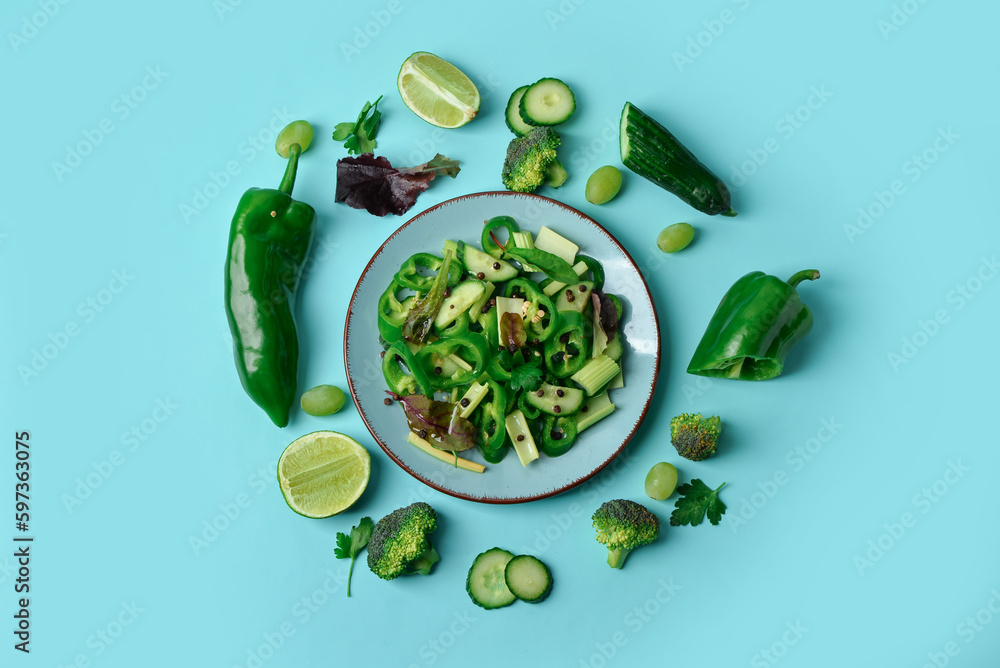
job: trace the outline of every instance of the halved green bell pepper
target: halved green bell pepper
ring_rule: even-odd
[[[820,275],[817,270],[804,270],[795,274],[786,282],[758,271],[749,273],[738,280],[724,296],[695,352],[687,369],[688,373],[711,377],[747,380],[768,380],[781,374],[784,361],[792,347],[810,332],[813,322],[812,312],[800,300],[796,287],[801,281],[818,279]]]

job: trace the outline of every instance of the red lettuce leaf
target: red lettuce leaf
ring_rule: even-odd
[[[455,177],[460,170],[458,161],[451,160],[439,154],[428,162],[418,166],[401,170],[394,168],[386,158],[366,153],[355,157],[345,157],[337,161],[337,184],[335,201],[345,203],[353,208],[364,209],[375,216],[384,216],[390,213],[402,215],[414,205],[419,194],[427,189],[437,173]]]
[[[613,339],[618,329],[618,321],[617,310],[611,300],[606,294],[599,290],[594,290],[591,294],[593,304],[601,328],[607,336],[609,341]]]
[[[418,394],[402,396],[387,392],[402,405],[409,427],[431,443],[435,448],[451,452],[460,452],[476,446],[476,429],[468,419],[460,417],[461,408],[456,404],[437,401]]]

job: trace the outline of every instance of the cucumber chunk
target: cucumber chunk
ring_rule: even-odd
[[[560,124],[568,120],[575,110],[575,97],[571,89],[561,80],[553,78],[543,78],[527,88],[520,100],[519,109],[521,118],[528,126],[548,126]]]
[[[475,604],[485,609],[495,609],[511,605],[517,598],[507,586],[505,574],[507,564],[514,558],[513,554],[497,546],[478,555],[475,559],[468,573],[466,587],[468,594]]]
[[[467,271],[478,279],[496,283],[513,279],[518,275],[518,270],[511,264],[503,260],[495,258],[469,245],[465,245],[463,249],[463,260]]]
[[[505,570],[505,578],[508,589],[519,599],[531,603],[536,603],[545,599],[551,591],[552,580],[550,572],[546,565],[538,559],[530,555],[519,555],[510,560],[507,564]]]
[[[588,281],[583,281],[579,283],[568,285],[559,292],[555,304],[558,311],[575,311],[581,314],[591,302],[591,293],[595,283]]]
[[[543,382],[536,391],[530,391],[525,394],[526,401],[531,405],[547,415],[560,416],[574,415],[582,406],[585,398],[582,390],[576,388],[556,386]]]
[[[505,113],[505,119],[507,127],[517,136],[525,136],[533,127],[524,122],[520,115],[519,107],[522,97],[529,87],[527,84],[514,90],[509,99]]]
[[[460,315],[468,311],[474,303],[481,297],[485,290],[485,284],[479,280],[471,279],[464,281],[451,289],[451,294],[443,301],[435,319],[434,326],[440,331],[452,324]]]

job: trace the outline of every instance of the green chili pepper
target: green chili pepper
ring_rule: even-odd
[[[544,353],[545,365],[549,372],[557,378],[565,378],[579,371],[589,358],[587,353],[590,348],[587,339],[587,334],[592,328],[585,325],[584,318],[581,313],[574,311],[560,311],[559,316],[559,322],[552,336],[545,342]]]
[[[386,383],[390,390],[399,395],[424,394],[431,391],[431,384],[429,379],[410,351],[404,341],[398,341],[391,344],[385,351],[382,362],[382,370]],[[410,373],[404,372],[400,365],[404,364]]]
[[[811,311],[800,300],[796,287],[801,281],[818,279],[820,275],[817,270],[804,270],[795,274],[786,282],[762,272],[752,272],[739,279],[724,296],[694,354],[687,371],[692,374],[714,377],[747,380],[768,380],[781,374],[784,361],[792,347],[810,332],[813,321]]]
[[[490,357],[488,345],[485,338],[481,334],[467,332],[465,333],[440,339],[421,348],[415,355],[416,362],[428,379],[431,388],[438,390],[448,389],[473,382],[486,370]],[[473,370],[462,372],[453,377],[446,377],[439,374],[443,358],[460,351],[466,353],[460,357],[473,366]]]
[[[313,130],[303,121],[295,121],[279,134],[278,146],[291,135],[302,134],[301,143],[287,144],[288,164],[278,189],[248,189],[241,198],[231,224],[225,274],[225,309],[233,338],[236,364],[241,383],[249,396],[263,409],[278,427],[286,426],[297,392],[298,342],[293,312],[294,302],[301,272],[308,255],[315,227],[316,213],[312,207],[291,198],[299,156],[308,146]],[[308,127],[308,136],[301,130]]]

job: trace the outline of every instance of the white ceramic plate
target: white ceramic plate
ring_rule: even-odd
[[[647,287],[632,258],[612,236],[594,220],[569,206],[542,196],[501,191],[474,194],[448,200],[418,215],[403,225],[379,248],[362,274],[351,299],[345,327],[345,362],[350,391],[360,414],[376,441],[398,465],[422,482],[445,493],[473,501],[491,503],[519,503],[555,495],[580,484],[597,473],[622,451],[646,414],[655,386],[660,363],[660,338],[655,309]],[[386,385],[382,376],[377,324],[377,302],[399,267],[411,254],[422,251],[438,254],[445,239],[463,240],[479,247],[483,221],[498,215],[511,215],[521,228],[535,233],[544,224],[578,244],[582,253],[601,261],[606,275],[604,291],[622,297],[625,307],[623,326],[625,349],[622,360],[626,387],[610,391],[616,411],[583,432],[568,453],[556,458],[542,457],[523,468],[512,448],[501,464],[488,464],[485,473],[478,474],[454,468],[420,451],[407,442],[408,427],[401,407],[384,405]],[[463,452],[461,456],[483,462],[477,449]]]

